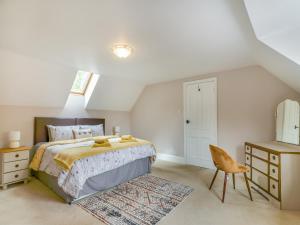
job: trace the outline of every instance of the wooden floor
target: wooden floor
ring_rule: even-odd
[[[153,170],[153,174],[170,180],[188,185],[194,188],[194,192],[181,204],[161,221],[159,225],[202,225],[296,225],[300,224],[300,211],[281,211],[275,208],[259,195],[253,192],[254,203],[250,201],[248,195],[245,185],[240,178],[236,177],[236,190],[233,190],[231,179],[228,183],[226,198],[223,205],[220,200],[222,192],[223,178],[223,173],[219,174],[211,191],[207,190],[214,173],[214,171],[191,166],[184,166],[161,161],[155,163]],[[27,185],[22,184],[14,185],[5,190],[0,190],[0,224],[11,225],[90,225],[103,224],[98,220],[75,205],[70,206],[64,203],[53,193],[46,187],[38,181],[34,179]]]

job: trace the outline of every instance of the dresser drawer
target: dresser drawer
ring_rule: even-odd
[[[271,165],[270,166],[270,176],[275,179],[278,180],[279,180],[279,174],[278,170],[279,170],[277,166]]]
[[[21,170],[13,172],[3,174],[3,182],[4,184],[14,182],[20,180],[22,180],[28,178],[29,173],[28,169],[24,169],[26,170]]]
[[[248,170],[246,173],[247,176],[250,180],[251,178],[251,170],[250,166],[246,165],[246,166]]]
[[[254,169],[252,169],[252,181],[259,186],[265,190],[268,190],[268,177],[263,174],[259,172]]]
[[[19,160],[29,159],[29,151],[18,151],[16,152],[5,153],[4,152],[3,157],[4,162],[9,162]]]
[[[248,154],[246,154],[245,159],[246,164],[249,165],[251,164],[251,156]]]
[[[22,160],[18,161],[8,162],[4,163],[3,167],[3,171],[4,173],[20,170],[27,169],[28,167],[29,161],[27,158],[26,160]]]
[[[279,164],[279,156],[274,154],[270,154],[270,162],[274,163],[275,164]]]
[[[268,174],[268,163],[264,161],[254,157],[252,157],[252,167],[257,169],[262,172],[266,174]]]
[[[270,192],[274,197],[279,198],[279,185],[277,181],[270,179]]]
[[[245,151],[250,154],[251,152],[251,147],[248,145],[245,146]]]
[[[258,157],[263,159],[268,160],[268,152],[263,151],[255,148],[252,148],[252,155],[254,155]]]

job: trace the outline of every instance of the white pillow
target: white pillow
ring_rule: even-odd
[[[92,137],[92,130],[90,129],[73,129],[73,134],[75,139],[79,139],[83,138]]]
[[[79,126],[59,126],[47,125],[48,130],[49,140],[50,142],[54,141],[67,140],[74,139],[73,130],[79,129]]]
[[[79,125],[79,128],[82,129],[91,129],[92,131],[92,136],[104,136],[104,133],[103,124],[98,124],[100,125]]]

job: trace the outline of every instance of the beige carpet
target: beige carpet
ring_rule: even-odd
[[[237,190],[234,191],[230,182],[224,205],[219,200],[221,194],[222,180],[223,176],[219,175],[212,192],[208,191],[208,185],[212,176],[214,171],[199,168],[191,166],[184,166],[161,161],[156,163],[153,169],[153,174],[167,179],[173,181],[188,185],[194,188],[193,193],[173,211],[160,221],[159,225],[201,225],[242,225],[300,225],[300,212],[292,211],[281,211],[273,207],[259,195],[254,193],[254,203],[249,200],[244,184],[241,180],[237,180]],[[64,203],[53,193],[46,187],[38,181],[34,179],[27,185],[22,184],[14,185],[5,190],[0,190],[0,224],[11,225],[86,225],[103,224],[98,220],[89,214],[76,205],[70,206]]]

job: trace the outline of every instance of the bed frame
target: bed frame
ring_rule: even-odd
[[[145,158],[137,160],[115,169],[95,176],[88,179],[87,180],[77,199],[74,198],[64,192],[58,185],[58,178],[40,171],[38,172],[33,172],[33,175],[68,203],[70,204],[84,197],[86,197],[95,193],[101,191],[111,188],[119,184],[151,172],[151,163],[149,158]],[[104,129],[105,131],[105,119],[93,118],[64,118],[42,117],[34,117],[34,144],[36,145],[33,149],[31,153],[31,158],[36,150],[39,143],[45,142],[49,142],[48,136],[48,132],[47,125],[61,126],[80,125],[94,125],[103,124]]]
[[[42,142],[47,142],[49,141],[47,125],[60,126],[85,125],[94,125],[103,124],[103,128],[105,133],[105,119],[93,118],[65,118],[45,117],[35,117],[34,120],[34,144],[36,144]]]

